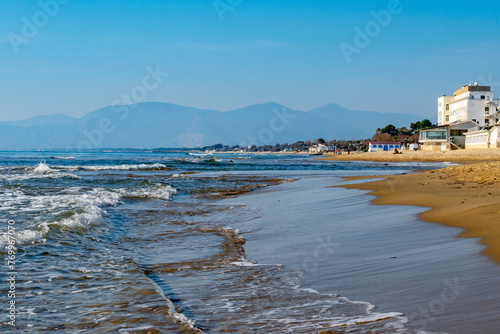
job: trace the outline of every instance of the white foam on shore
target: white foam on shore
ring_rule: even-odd
[[[167,169],[167,166],[163,164],[157,163],[153,163],[155,164],[149,164],[121,165],[113,165],[91,166],[79,166],[77,167],[83,170],[97,171],[112,170],[122,170],[126,171],[131,170],[150,170]]]
[[[247,258],[241,257],[239,261],[236,261],[229,263],[234,266],[247,267],[253,267],[258,266],[260,265],[256,262],[251,262],[246,259]]]
[[[141,326],[143,327],[127,328],[119,329],[118,332],[121,333],[125,334],[134,333],[138,332],[147,331],[151,329],[154,329],[154,327],[150,326]]]
[[[149,279],[151,283],[154,287],[158,294],[162,296],[166,302],[169,310],[168,315],[172,320],[183,325],[196,332],[202,334],[204,332],[195,326],[195,321],[186,317],[187,316],[182,313],[177,312],[175,306],[171,300],[165,295],[163,291],[154,280]]]
[[[107,212],[104,208],[115,206],[123,203],[123,198],[129,197],[169,200],[178,192],[174,188],[168,185],[158,183],[146,188],[128,188],[116,189],[96,188],[89,190],[79,187],[68,188],[57,194],[49,195],[35,195],[18,190],[0,193],[0,210],[14,217],[33,217],[27,220],[33,223],[28,225],[17,224],[15,234],[16,244],[22,245],[38,243],[44,243],[52,230],[60,228],[69,230],[90,229],[93,225],[101,223]],[[0,237],[0,253],[8,244],[8,238],[5,232]]]
[[[136,198],[154,198],[159,199],[170,200],[173,195],[177,194],[177,190],[169,185],[161,184],[156,184],[148,188],[130,188],[120,189],[119,192],[123,197]]]

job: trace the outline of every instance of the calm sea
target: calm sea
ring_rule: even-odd
[[[205,155],[130,153],[63,153],[17,152],[0,154],[0,239],[2,262],[1,280],[2,332],[39,333],[311,333],[319,332],[410,333],[407,317],[397,309],[392,312],[378,312],[369,302],[339,295],[343,282],[322,279],[321,286],[329,288],[330,293],[320,292],[308,284],[308,277],[340,247],[349,247],[349,241],[340,245],[321,231],[327,223],[314,205],[300,209],[309,219],[294,219],[280,206],[283,200],[297,208],[304,204],[306,195],[294,190],[280,196],[279,189],[295,183],[309,189],[313,197],[315,189],[324,189],[343,175],[387,174],[407,172],[432,165],[371,163],[325,162],[298,155],[256,155],[234,154]],[[272,229],[257,223],[265,210],[275,213]],[[274,242],[272,236],[295,230],[306,227],[305,232],[289,233],[288,239]],[[247,205],[255,194],[265,194],[267,199],[260,204]],[[259,244],[254,257],[247,254],[247,248]],[[338,203],[347,208],[351,199],[340,197]],[[357,208],[353,206],[343,213],[344,220]],[[304,235],[316,229],[318,235],[311,239]],[[313,249],[309,257],[305,257],[304,249]]]

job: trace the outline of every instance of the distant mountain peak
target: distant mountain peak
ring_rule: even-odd
[[[40,115],[26,120],[11,122],[0,122],[4,131],[0,132],[0,149],[50,149],[105,148],[143,148],[205,146],[220,143],[230,145],[271,145],[302,140],[321,138],[328,140],[337,139],[363,139],[370,138],[378,127],[383,127],[390,123],[398,127],[404,126],[408,127],[411,122],[421,121],[422,117],[408,114],[384,114],[371,111],[354,111],[333,103],[306,112],[291,109],[279,103],[269,102],[252,105],[226,112],[196,108],[161,102],[146,102],[133,105],[121,105],[104,107],[91,112],[78,119],[64,114]]]
[[[60,113],[48,115],[40,115],[29,118],[24,120],[12,121],[0,122],[0,124],[4,124],[9,125],[21,127],[32,127],[50,125],[58,125],[69,124],[78,120],[74,117],[70,116]]]

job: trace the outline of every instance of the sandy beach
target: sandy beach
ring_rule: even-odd
[[[355,153],[348,154],[344,153],[340,155],[328,154],[321,157],[321,159],[336,161],[368,161],[391,162],[412,162],[416,161],[425,162],[458,162],[462,163],[492,161],[500,161],[500,148],[498,149],[482,149],[446,151],[402,151],[402,154],[393,154],[393,152],[368,152],[353,154]]]
[[[385,180],[360,184],[341,186],[347,188],[368,190],[377,197],[372,203],[379,205],[405,205],[432,208],[418,216],[422,220],[465,229],[460,237],[479,238],[486,248],[483,252],[500,264],[500,162],[495,161],[454,166],[438,170],[425,171],[414,174],[389,176]],[[476,160],[488,160],[492,157],[500,158],[500,150],[485,151],[482,155],[477,152],[459,151],[442,153],[438,152],[416,152],[410,156],[428,161],[434,161],[440,157],[467,158],[466,163]],[[384,155],[375,153],[378,159]],[[402,154],[403,159],[411,154]]]
[[[264,268],[279,263],[286,273],[286,280],[296,278],[295,284],[316,292],[315,298],[333,293],[355,301],[367,302],[374,306],[377,314],[389,314],[396,311],[405,315],[410,322],[403,333],[413,333],[418,330],[441,333],[491,333],[492,329],[500,328],[500,324],[495,307],[500,299],[499,281],[500,267],[487,257],[479,254],[483,248],[475,239],[455,237],[460,233],[459,229],[420,221],[416,216],[426,210],[418,207],[375,205],[370,204],[371,196],[365,196],[367,191],[325,186],[344,183],[336,171],[319,175],[308,175],[303,179],[224,200],[223,204],[234,205],[244,202],[247,209],[259,208],[258,218],[239,223],[233,227],[246,232],[245,254]],[[353,332],[365,333],[369,332],[394,333],[393,329],[366,331],[366,328],[349,328]],[[451,291],[445,290],[451,281],[458,287],[456,296],[448,300]],[[365,319],[366,325],[379,323],[371,316]],[[325,313],[314,314],[317,323]],[[381,187],[391,189],[386,180]],[[341,305],[336,305],[333,310],[344,310]],[[355,175],[356,171],[344,171],[348,175]],[[312,301],[309,296],[302,296],[303,300]],[[379,174],[378,179],[385,178],[385,174]],[[447,296],[442,300],[443,290]],[[300,279],[295,275],[300,272]]]

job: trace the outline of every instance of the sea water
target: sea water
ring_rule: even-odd
[[[106,153],[6,152],[0,154],[0,251],[4,268],[1,272],[2,332],[47,333],[317,333],[357,332],[362,333],[409,333],[418,332],[395,302],[392,309],[380,311],[362,285],[354,286],[345,276],[353,267],[337,267],[338,276],[331,276],[332,267],[339,255],[348,252],[352,258],[362,258],[355,230],[361,228],[359,220],[349,221],[359,210],[359,197],[368,205],[364,195],[335,194],[324,189],[341,181],[340,175],[382,175],[411,172],[416,169],[443,167],[443,164],[392,164],[361,162],[327,162],[300,155],[267,155],[233,154],[202,155],[151,153]]]

